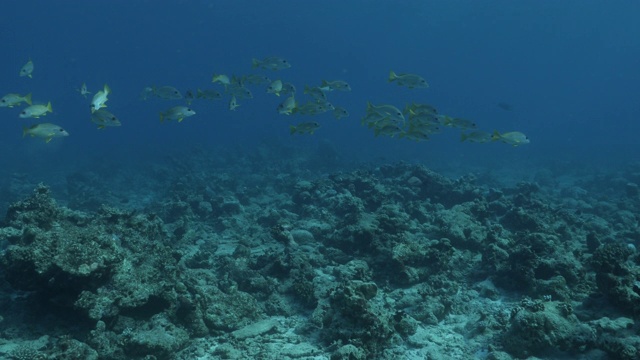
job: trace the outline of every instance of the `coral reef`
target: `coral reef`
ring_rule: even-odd
[[[453,181],[422,166],[401,163],[314,176],[250,171],[234,175],[241,167],[212,166],[227,170],[205,172],[183,163],[180,171],[155,170],[166,175],[154,198],[122,203],[126,190],[103,199],[95,194],[92,174],[75,174],[69,178],[69,207],[59,205],[49,187],[39,184],[31,195],[10,205],[0,231],[4,243],[0,259],[3,277],[1,304],[11,311],[2,314],[0,354],[7,358],[159,359],[288,358],[372,359],[406,357],[516,359],[531,357],[576,357],[637,359],[640,340],[635,331],[640,301],[640,256],[635,248],[640,238],[637,215],[640,201],[632,186],[620,186],[608,202],[586,190],[603,188],[601,180],[558,187],[523,181],[507,188],[483,184],[472,174]],[[542,173],[540,183],[554,181]],[[83,201],[82,193],[94,193]]]

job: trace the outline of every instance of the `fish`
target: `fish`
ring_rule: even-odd
[[[241,85],[232,83],[232,84],[226,87],[226,89],[225,93],[229,94],[237,98],[244,99],[249,99],[253,98],[252,92],[247,88]]]
[[[306,85],[303,93],[306,94],[310,95],[312,97],[317,100],[326,100],[327,98],[326,94],[322,89],[322,88],[317,86],[311,87],[307,85]]]
[[[333,116],[338,120],[344,117],[348,117],[349,115],[348,111],[345,108],[338,106],[334,108],[333,112]]]
[[[384,116],[389,116],[392,120],[400,122],[404,124],[406,120],[402,112],[396,107],[392,105],[388,104],[374,105],[369,101],[367,104],[367,114],[374,113]]]
[[[287,115],[291,115],[298,104],[296,102],[293,94],[286,99],[278,106],[277,110],[279,114]]]
[[[212,83],[217,83],[215,82],[221,83],[221,84],[226,86],[231,84],[231,82],[228,76],[224,74],[214,74],[212,78]]]
[[[492,134],[488,132],[482,131],[473,131],[475,132],[465,133],[461,133],[460,141],[462,142],[466,141],[480,143],[486,143],[492,141]]]
[[[182,99],[183,97],[181,93],[177,88],[170,86],[162,86],[158,88],[153,87],[153,91],[154,95],[160,98],[168,100],[173,100]]]
[[[336,110],[335,109],[334,105],[329,102],[325,100],[319,100],[315,102],[321,105],[325,112]]]
[[[265,92],[275,94],[276,96],[280,96],[280,92],[282,91],[283,84],[281,80],[276,80],[272,82],[271,83],[267,88]]]
[[[83,83],[79,89],[76,90],[82,95],[82,96],[86,98],[88,94],[90,94],[92,93],[88,91],[86,83]]]
[[[508,111],[513,111],[513,107],[509,104],[504,102],[500,102],[496,105],[503,110]]]
[[[146,86],[142,91],[140,95],[140,99],[142,100],[146,100],[152,96],[153,96],[154,91],[153,87]]]
[[[386,124],[385,126],[379,127],[374,128],[374,136],[378,136],[382,135],[391,137],[400,136],[403,132],[402,128],[395,124]]]
[[[296,107],[293,112],[297,114],[304,115],[312,115],[310,116],[321,114],[327,111],[328,111],[328,109],[320,103],[311,101],[297,106]]]
[[[104,109],[98,109],[91,114],[91,122],[98,125],[98,129],[103,129],[107,127],[116,127],[121,126],[121,123],[117,117],[110,112]]]
[[[475,129],[477,125],[473,122],[469,120],[460,118],[455,118],[447,116],[444,116],[444,119],[443,124],[446,126],[464,129]]]
[[[108,101],[108,96],[111,92],[111,90],[107,84],[105,84],[103,88],[103,90],[101,90],[94,94],[93,98],[90,105],[92,113],[98,109],[106,107],[106,101]]]
[[[39,104],[35,105],[31,105],[26,108],[20,113],[19,118],[38,118],[42,116],[45,116],[48,112],[52,112],[51,102],[47,102],[49,103],[46,105]]]
[[[34,64],[31,59],[27,62],[27,63],[23,65],[19,73],[20,77],[29,76],[27,77],[32,78],[32,74],[34,69]]]
[[[296,126],[291,125],[290,128],[290,133],[291,135],[298,134],[312,134],[320,127],[319,123],[315,122],[305,122],[301,123]]]
[[[191,104],[195,98],[195,96],[191,90],[186,90],[185,93],[184,97],[187,104],[187,105],[191,105]]]
[[[296,91],[296,87],[292,84],[288,82],[284,82],[286,83],[283,83],[281,92],[280,93],[284,95],[295,95]]]
[[[413,103],[405,106],[404,111],[405,114],[412,115],[416,115],[428,113],[431,114],[436,114],[438,113],[436,108],[431,105],[427,104],[417,103]]]
[[[252,68],[259,68],[271,70],[273,71],[287,69],[291,67],[291,64],[286,60],[282,58],[278,57],[267,57],[262,60],[252,59]]]
[[[24,102],[28,104],[28,105],[32,105],[32,94],[30,93],[24,96],[18,95],[20,94],[11,93],[4,96],[0,99],[0,107],[7,107],[11,108]]]
[[[322,80],[322,83],[321,88],[324,89],[328,89],[331,91],[337,90],[338,91],[351,91],[351,88],[349,84],[345,81],[340,80],[330,81]]]
[[[235,96],[232,96],[230,101],[229,104],[229,110],[234,111],[240,106],[240,103],[239,105]]]
[[[405,138],[410,140],[419,141],[424,141],[429,140],[429,132],[421,131],[420,129],[414,128],[410,128],[410,129],[404,132],[398,134],[399,139],[400,138]]]
[[[46,143],[50,142],[54,137],[64,137],[69,136],[69,133],[59,126],[54,124],[48,123],[43,123],[39,124],[36,124],[30,127],[23,127],[23,137],[29,135],[32,137],[37,137],[45,139]]]
[[[494,131],[491,138],[494,141],[499,141],[515,146],[517,146],[530,143],[530,139],[526,135],[521,132],[515,131],[503,133],[499,133],[498,131]]]
[[[176,120],[181,123],[185,118],[195,115],[197,113],[192,109],[185,106],[176,106],[169,109],[164,112],[160,112],[160,122],[164,122],[164,120]]]
[[[196,96],[198,99],[213,100],[219,99],[223,96],[217,91],[208,89],[206,90],[197,89],[197,94]]]
[[[249,74],[241,77],[241,80],[242,84],[261,85],[265,84],[269,84],[273,81],[268,77],[263,75],[253,74]]]
[[[396,82],[400,86],[405,86],[411,89],[418,88],[428,88],[429,86],[426,80],[420,76],[415,74],[409,74],[405,73],[397,74],[393,71],[390,71],[388,82]]]

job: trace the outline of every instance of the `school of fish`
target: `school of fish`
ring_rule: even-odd
[[[194,101],[214,101],[228,99],[228,110],[233,111],[241,109],[243,103],[252,99],[256,88],[271,96],[281,99],[275,109],[278,114],[293,117],[314,117],[314,120],[297,122],[289,126],[290,135],[313,135],[321,126],[321,121],[317,117],[323,114],[331,114],[337,121],[350,116],[349,110],[342,106],[335,106],[329,100],[335,93],[352,91],[349,83],[340,79],[322,80],[319,85],[304,85],[302,94],[297,93],[296,86],[282,78],[271,79],[268,75],[252,73],[240,76],[215,73],[210,83],[216,88],[200,88],[183,92],[170,85],[144,87],[139,98],[144,101],[153,98],[171,101],[184,101],[187,105],[178,105],[161,109],[158,113],[160,122],[171,121],[180,122],[197,114],[191,105]],[[431,104],[411,102],[401,109],[392,104],[374,104],[368,101],[361,124],[371,130],[375,136],[385,136],[416,141],[426,141],[446,127],[460,129],[460,141],[479,143],[500,142],[515,146],[529,144],[529,138],[521,131],[491,132],[478,129],[476,123],[467,119],[442,114]],[[92,94],[84,82],[77,90],[84,99],[93,94],[89,106],[88,119],[100,129],[122,126],[118,117],[105,109],[111,89],[107,84]],[[51,102],[34,104],[31,93],[27,94],[8,93],[0,99],[0,107],[10,108],[24,106],[18,115],[21,119],[38,119],[54,111]],[[48,143],[54,138],[70,136],[68,132],[59,125],[40,122],[23,127],[23,136],[39,137]],[[429,89],[429,83],[419,74],[390,72],[387,81],[409,89]],[[291,68],[291,63],[280,57],[271,56],[252,60],[252,69],[265,70],[279,74],[284,70]],[[19,77],[33,78],[34,62],[30,59],[19,71]]]

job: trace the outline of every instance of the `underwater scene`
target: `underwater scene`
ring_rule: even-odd
[[[352,360],[369,359],[491,360],[530,359],[640,360],[640,189],[640,1],[531,0],[235,0],[162,0],[56,1],[4,1],[0,17],[0,129],[0,360],[56,359],[155,360],[260,359]]]

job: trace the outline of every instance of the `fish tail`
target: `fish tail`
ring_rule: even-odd
[[[163,123],[164,119],[164,113],[160,112],[159,114],[160,122]]]
[[[494,131],[491,138],[492,141],[496,141],[500,139],[501,137],[500,133],[496,130],[494,130]]]
[[[392,70],[391,70],[389,75],[388,82],[391,82],[397,79],[398,77],[396,73]]]
[[[29,128],[25,126],[23,126],[23,138],[26,137],[26,136],[28,132]]]
[[[197,94],[196,96],[197,98],[201,98],[203,96],[203,92],[202,90],[198,88],[197,90]]]
[[[111,93],[111,91],[110,87],[106,84],[104,86],[104,91],[107,95]]]
[[[252,68],[254,69],[259,67],[260,65],[260,61],[257,59],[253,58],[252,61]]]
[[[24,100],[28,105],[32,105],[32,94],[30,93],[26,95],[25,94]]]
[[[462,142],[464,142],[468,137],[468,135],[464,133],[461,133],[460,140]]]
[[[296,133],[296,127],[292,125],[291,124],[289,128],[290,130],[290,134],[292,135]]]

